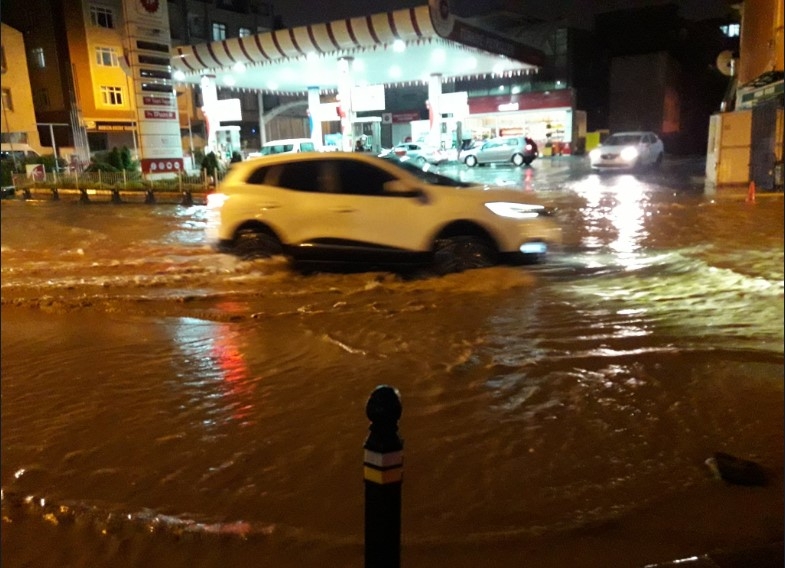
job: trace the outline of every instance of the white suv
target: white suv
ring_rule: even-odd
[[[356,153],[294,154],[266,157],[234,164],[215,192],[208,195],[208,238],[217,250],[247,257],[284,254],[297,263],[359,263],[373,267],[431,265],[440,274],[506,263],[540,260],[551,245],[561,242],[561,230],[551,217],[551,211],[532,196],[515,190],[489,189],[464,183],[417,167],[413,164]]]

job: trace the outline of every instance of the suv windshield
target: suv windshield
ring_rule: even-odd
[[[633,134],[628,134],[626,135],[613,135],[609,137],[604,141],[604,145],[614,146],[633,145],[638,145],[641,141],[641,135]]]

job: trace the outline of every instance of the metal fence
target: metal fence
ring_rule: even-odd
[[[175,191],[180,192],[187,191],[196,192],[207,191],[224,177],[222,173],[212,177],[207,175],[206,171],[203,170],[196,174],[189,174],[185,173],[154,179],[145,178],[141,172],[89,172],[84,173],[68,172],[35,172],[31,174],[13,174],[12,179],[14,189],[21,192],[32,189],[71,189],[78,190],[83,189],[129,191]]]

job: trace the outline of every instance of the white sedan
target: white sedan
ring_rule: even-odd
[[[664,154],[663,142],[655,133],[646,131],[627,132],[615,133],[607,138],[601,145],[590,152],[589,156],[592,169],[597,170],[629,170],[642,169],[648,167],[657,167],[661,164]]]

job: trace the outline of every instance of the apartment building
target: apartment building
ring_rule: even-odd
[[[85,163],[94,152],[125,146],[135,152],[139,143],[134,82],[125,61],[126,37],[125,14],[136,0],[2,0],[2,20],[17,30],[21,52],[26,54],[29,81],[18,81],[29,88],[35,110],[33,123],[57,125],[39,127],[41,143],[51,147],[50,133],[54,135],[59,156],[68,158],[72,153]],[[274,18],[270,4],[254,0],[161,0],[161,5],[166,7],[170,21],[171,44],[199,43],[269,30]],[[185,150],[191,143],[189,133],[201,131],[200,97],[190,89],[179,89],[177,100]],[[12,35],[3,33],[3,44],[11,40]]]
[[[27,58],[22,33],[2,22],[0,32],[0,71],[2,75],[2,111],[0,135],[4,147],[15,144],[26,144],[41,154],[41,147],[36,122],[32,93],[28,77]]]

